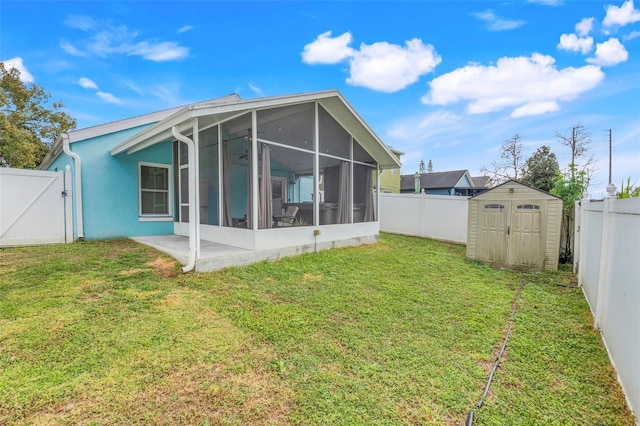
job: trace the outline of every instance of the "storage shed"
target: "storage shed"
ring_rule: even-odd
[[[562,212],[562,200],[550,194],[515,181],[510,180],[470,199],[468,205],[467,257],[488,264],[526,270],[557,270],[558,266]]]

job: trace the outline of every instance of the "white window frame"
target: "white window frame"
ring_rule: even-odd
[[[167,164],[146,162],[138,162],[138,201],[139,207],[138,209],[139,221],[173,221],[173,215],[172,211],[173,203],[173,189],[172,166]],[[151,167],[167,169],[167,180],[168,178],[167,187],[167,213],[158,214],[142,213],[142,195],[143,191],[142,184],[142,167]],[[155,190],[155,192],[165,192],[165,190]]]

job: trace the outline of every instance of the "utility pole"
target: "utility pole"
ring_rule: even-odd
[[[612,182],[612,129],[609,129],[609,184],[613,183]]]
[[[575,150],[576,142],[575,140],[576,126],[572,127],[572,137],[571,141],[572,141],[571,145],[572,147],[571,172],[571,179],[573,183],[575,177],[575,175],[574,177],[575,165]]]

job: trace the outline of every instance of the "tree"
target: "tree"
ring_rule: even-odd
[[[427,165],[427,170],[426,168],[427,173],[432,173],[433,171],[433,166],[432,161],[430,158]]]
[[[419,164],[419,174],[421,175],[426,173],[425,164],[423,160],[421,160]]]
[[[587,158],[581,166],[575,162],[586,156],[591,142],[590,134],[583,124],[578,123],[571,128],[571,133],[563,134],[556,131],[556,137],[559,138],[561,144],[569,148],[571,156],[571,160],[569,164],[569,169],[571,173],[581,170],[586,172],[587,176],[590,178],[593,171],[591,165],[593,161],[592,157]]]
[[[17,168],[35,168],[40,164],[51,144],[55,141],[59,134],[74,129],[77,121],[61,110],[64,106],[58,102],[49,103],[51,95],[40,86],[32,83],[26,84],[20,80],[20,73],[16,68],[6,69],[4,63],[0,63],[0,165]]]
[[[500,183],[510,179],[517,180],[521,174],[522,164],[522,153],[523,149],[522,142],[522,137],[520,134],[516,134],[510,139],[504,141],[501,147],[501,155],[499,160],[492,161],[491,168],[482,167],[481,171],[482,173],[491,175],[492,179],[495,183]]]
[[[616,199],[625,199],[635,197],[640,197],[640,186],[635,186],[635,183],[631,185],[631,179],[632,178],[628,177],[626,187],[624,181],[622,183],[620,189],[616,194]]]
[[[580,200],[587,189],[589,184],[589,178],[587,172],[583,170],[576,170],[576,165],[570,165],[564,173],[558,172],[551,193],[561,198],[563,202],[562,231],[565,237],[564,246],[561,250],[560,257],[561,262],[570,262],[572,259],[572,248],[571,244],[572,238],[572,230],[571,221],[574,215],[575,202]]]
[[[522,175],[521,182],[544,191],[549,192],[554,188],[554,182],[559,172],[559,166],[555,154],[551,152],[549,146],[541,146],[526,160],[522,169]]]

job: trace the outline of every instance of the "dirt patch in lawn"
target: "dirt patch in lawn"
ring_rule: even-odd
[[[147,265],[153,267],[154,271],[158,274],[165,278],[169,278],[177,276],[179,271],[177,265],[176,261],[168,258],[159,256],[154,260],[147,263]]]
[[[223,365],[194,365],[187,369],[183,369],[172,372],[164,379],[154,383],[141,392],[132,400],[129,408],[135,411],[141,418],[146,417],[152,424],[253,424],[258,425],[265,424],[274,425],[287,424],[287,417],[291,403],[291,392],[280,385],[279,377],[273,372],[268,370],[269,363],[264,359],[260,359],[260,365],[253,368],[237,368],[241,371],[230,370]],[[259,354],[257,358],[262,358],[264,354]],[[245,362],[240,362],[241,367]]]

